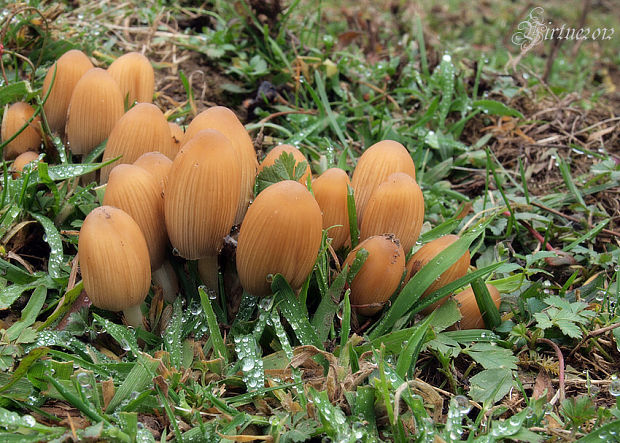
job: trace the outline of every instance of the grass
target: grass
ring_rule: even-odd
[[[424,195],[426,215],[421,244],[447,233],[459,233],[462,238],[414,277],[373,324],[358,322],[345,288],[365,258],[360,254],[351,268],[338,273],[324,236],[315,269],[297,297],[282,276],[273,276],[273,297],[261,300],[233,290],[224,267],[223,299],[213,298],[200,287],[195,265],[172,258],[184,291],[172,305],[152,291],[143,307],[149,330],[125,327],[118,315],[88,306],[77,273],[77,237],[83,218],[101,202],[101,190],[79,178],[100,168],[101,147],[82,164],[76,164],[61,140],[50,133],[41,160],[13,180],[9,162],[3,162],[0,220],[0,438],[7,441],[59,441],[95,439],[111,441],[207,441],[257,439],[283,442],[325,438],[337,441],[490,441],[511,440],[612,441],[620,430],[620,411],[617,362],[620,350],[618,214],[618,101],[612,86],[617,74],[618,40],[582,43],[575,53],[568,41],[559,47],[545,81],[550,42],[521,56],[505,39],[524,5],[500,2],[464,7],[462,2],[378,5],[293,2],[274,13],[256,2],[216,2],[207,10],[162,2],[135,8],[113,3],[72,7],[40,3],[3,15],[4,75],[0,104],[28,100],[41,112],[40,88],[47,68],[66,49],[78,46],[105,67],[119,52],[146,48],[157,69],[156,102],[169,119],[186,125],[196,112],[214,103],[230,106],[243,116],[259,153],[280,142],[299,146],[316,175],[334,165],[351,172],[363,149],[384,138],[398,140],[410,150]],[[452,299],[428,317],[418,314],[427,306],[472,282],[482,305],[487,280],[501,291],[500,323],[490,330],[451,330],[461,317]],[[468,248],[473,264],[468,275],[421,300],[424,289]],[[582,2],[552,2],[545,10],[558,23],[577,23]],[[588,11],[588,25],[620,28],[602,1]],[[285,157],[279,170],[289,176],[302,172]],[[277,167],[258,181],[260,186],[279,179]]]

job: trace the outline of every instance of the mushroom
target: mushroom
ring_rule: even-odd
[[[173,122],[168,122],[168,123],[173,140],[173,145],[175,148],[177,152],[181,148],[184,137],[184,132],[182,128],[177,124]]]
[[[394,173],[378,186],[372,194],[366,206],[363,220],[360,227],[360,238],[364,239],[374,235],[392,233],[398,238],[406,254],[411,250],[419,236],[424,219],[424,201],[422,192],[414,179],[406,173]]]
[[[156,177],[139,166],[122,164],[113,168],[110,174],[103,201],[103,205],[116,207],[128,213],[138,225],[144,235],[149,252],[150,264],[154,279],[164,290],[164,298],[170,302],[176,297],[175,282],[178,287],[175,273],[167,274],[168,268],[162,268],[166,258],[166,251],[168,240],[164,220],[164,201],[161,189],[161,183]]]
[[[235,217],[235,224],[240,224],[247,210],[250,201],[252,197],[257,171],[258,164],[253,143],[248,133],[233,111],[225,107],[219,106],[214,106],[203,111],[194,118],[187,128],[183,140],[182,147],[187,143],[200,131],[206,129],[214,129],[220,132],[230,140],[237,156],[241,169],[241,191]]]
[[[368,252],[368,257],[350,284],[350,300],[352,305],[357,305],[356,310],[360,315],[371,316],[379,312],[397,289],[402,279],[405,269],[405,254],[398,240],[391,235],[379,235],[370,237],[359,243],[357,247],[352,250],[344,261],[343,266],[351,266],[359,250],[363,248]]]
[[[27,120],[31,119],[35,112],[34,108],[25,102],[17,102],[10,106],[5,107],[1,128],[1,138],[3,143],[5,143],[26,125],[27,125],[14,139],[4,146],[3,153],[3,159],[8,160],[14,159],[19,155],[27,151],[38,151],[42,140],[40,128],[40,117],[36,116],[29,124]]]
[[[45,99],[53,79],[53,84],[43,108],[50,130],[58,132],[63,132],[65,128],[69,104],[73,90],[80,79],[87,71],[93,68],[93,65],[87,56],[80,50],[73,49],[66,52],[50,67],[44,80],[41,96]]]
[[[474,294],[473,290],[470,285],[469,287],[459,293],[454,297],[459,307],[462,317],[458,325],[460,329],[479,329],[485,327],[484,321]],[[486,284],[488,290],[495,305],[499,308],[501,297],[497,288],[490,284]]]
[[[183,147],[174,160],[169,175],[164,198],[165,222],[170,240],[178,255],[187,259],[203,259],[202,269],[208,271],[200,275],[208,288],[217,292],[218,284],[217,257],[223,243],[223,239],[230,231],[233,225],[239,197],[241,180],[241,170],[233,147],[229,139],[218,131],[209,129],[199,132]]]
[[[37,152],[31,151],[26,151],[18,156],[14,161],[12,167],[13,171],[12,174],[12,178],[15,179],[19,178],[20,175],[26,165],[38,159],[39,155]]]
[[[283,144],[275,147],[268,153],[258,167],[258,173],[260,173],[263,169],[274,165],[276,160],[280,157],[283,152],[286,152],[293,155],[295,159],[295,167],[302,162],[306,162],[306,167],[305,172],[302,177],[298,180],[300,184],[306,185],[308,177],[311,177],[311,170],[308,162],[306,158],[297,147],[287,144]]]
[[[347,200],[348,188],[350,181],[348,176],[345,171],[339,168],[330,168],[324,172],[312,182],[312,187],[315,198],[323,214],[323,229],[328,230],[328,236],[332,238],[332,246],[335,251],[346,245],[350,245],[350,232]]]
[[[148,103],[152,103],[154,92],[154,71],[148,59],[142,54],[135,52],[129,52],[116,59],[108,68],[109,73],[119,85],[123,100],[126,104],[131,105],[135,102]]]
[[[87,154],[109,137],[111,130],[124,113],[122,97],[119,87],[112,77],[104,69],[94,68],[86,72],[75,85],[69,105],[65,132],[70,150],[75,154],[82,155]]]
[[[112,130],[107,141],[103,157],[104,162],[122,155],[119,160],[102,168],[100,180],[102,184],[107,182],[110,171],[116,165],[124,163],[132,163],[144,153],[156,151],[160,152],[171,159],[175,158],[177,151],[173,144],[170,128],[164,115],[158,107],[150,103],[138,103],[120,118]]]
[[[437,255],[450,245],[460,238],[456,235],[445,235],[434,240],[424,245],[414,254],[410,258],[407,263],[407,276],[405,281],[408,282],[414,274],[419,271]],[[421,298],[423,298],[446,285],[460,278],[465,276],[470,264],[470,254],[467,250],[456,262],[445,271],[426,289]],[[446,299],[445,298],[423,310],[424,313],[429,313],[438,306],[444,303]]]
[[[306,187],[295,181],[285,180],[271,185],[258,195],[249,208],[241,226],[238,239],[236,260],[237,270],[242,287],[251,294],[260,297],[268,296],[271,292],[269,277],[278,273],[282,274],[294,290],[299,290],[312,270],[320,247],[322,235],[322,222],[321,211],[318,204]]]
[[[377,143],[366,149],[359,159],[352,176],[352,183],[355,193],[355,200],[358,222],[362,222],[367,203],[375,189],[392,174],[398,172],[403,172],[415,179],[415,165],[407,149],[401,144],[395,141],[389,140],[385,140]]]
[[[150,288],[150,265],[148,249],[145,239],[137,223],[125,212],[120,209],[108,206],[101,206],[91,211],[85,219],[80,231],[78,245],[79,263],[86,293],[96,307],[111,311],[123,311],[127,323],[135,327],[143,326],[143,318],[140,305],[144,300]]]
[[[144,169],[153,175],[157,180],[161,187],[162,196],[168,180],[169,173],[172,166],[172,160],[160,152],[147,152],[139,157],[133,164]]]

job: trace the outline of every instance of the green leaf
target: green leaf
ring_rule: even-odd
[[[0,89],[0,107],[4,107],[6,104],[10,104],[19,101],[23,101],[23,99],[28,97],[32,93],[32,89],[28,81],[19,81],[7,85],[3,85]]]
[[[439,332],[451,326],[460,320],[462,316],[457,304],[453,299],[449,299],[439,307],[433,311],[434,317],[431,326],[435,332]]]
[[[481,372],[470,378],[470,382],[471,386],[469,394],[472,399],[479,403],[491,402],[495,403],[501,400],[510,390],[513,386],[513,378],[511,369],[498,369],[488,369]]]
[[[281,274],[276,274],[273,279],[272,286],[272,290],[275,295],[275,303],[279,308],[289,324],[290,324],[302,345],[313,345],[322,350],[323,346],[315,330],[310,323],[305,306],[300,305],[295,294],[286,280]]]
[[[431,323],[436,312],[433,312],[423,321],[410,337],[406,347],[398,357],[396,368],[396,372],[400,377],[405,378],[409,372],[413,372],[418,356],[423,344]]]
[[[54,311],[46,320],[43,324],[38,327],[37,330],[40,331],[46,328],[50,325],[57,319],[67,313],[71,308],[73,304],[78,297],[81,293],[83,289],[83,281],[81,281],[75,285],[75,287],[65,293]]]
[[[180,370],[181,368],[182,359],[183,339],[182,334],[183,314],[181,305],[182,301],[182,297],[177,297],[174,301],[173,308],[173,312],[170,320],[163,334],[164,344],[165,349],[169,352],[172,366]]]
[[[620,435],[620,420],[617,420],[606,424],[593,431],[589,434],[576,441],[578,443],[595,443],[617,441],[617,436]]]
[[[35,321],[47,297],[47,288],[44,286],[38,286],[31,295],[26,306],[22,311],[21,319],[13,324],[6,332],[8,338],[12,341],[16,340],[24,329],[32,325]]]
[[[298,181],[303,175],[307,166],[307,162],[303,161],[296,165],[296,160],[292,153],[282,152],[279,158],[277,158],[272,166],[266,167],[259,173],[256,180],[257,195],[269,186],[275,183],[286,180],[291,180]]]
[[[4,391],[8,389],[15,384],[27,373],[29,368],[36,362],[40,360],[50,349],[46,347],[40,347],[32,350],[23,358],[17,368],[12,375],[11,380],[6,384],[0,388],[0,392]]]
[[[63,263],[63,249],[61,237],[54,223],[48,218],[39,214],[31,212],[30,215],[42,225],[45,233],[45,240],[50,247],[50,253],[48,261],[48,272],[52,278],[62,278],[61,267]]]
[[[199,287],[198,290],[200,297],[202,307],[206,317],[210,333],[210,336],[216,358],[222,358],[225,364],[228,362],[228,355],[226,347],[220,331],[216,316],[211,305],[211,301],[208,296],[203,287]],[[244,300],[251,301],[249,298],[244,296]],[[251,310],[253,311],[255,305],[251,304]]]
[[[493,343],[475,343],[470,346],[463,349],[462,352],[467,354],[486,369],[509,369],[516,370],[517,368],[516,364],[518,359],[510,349],[503,348],[492,342]]]
[[[125,400],[129,398],[134,392],[139,393],[153,384],[153,379],[157,369],[161,363],[161,360],[155,359],[149,355],[144,353],[139,353],[139,358],[126,378],[116,392],[106,409],[106,413],[111,413]]]
[[[135,334],[133,330],[131,331],[124,326],[119,325],[99,316],[93,312],[93,317],[97,323],[98,323],[102,326],[104,331],[111,335],[120,345],[124,350],[128,350],[137,356],[140,352]]]
[[[317,332],[318,337],[321,342],[324,342],[327,338],[333,322],[333,319],[338,309],[338,304],[342,291],[347,280],[348,269],[348,265],[343,267],[342,271],[338,275],[330,287],[322,298],[312,319],[312,325]]]
[[[523,114],[517,110],[513,108],[507,106],[503,103],[497,101],[491,100],[477,100],[472,103],[473,108],[479,109],[486,113],[493,115],[502,116],[508,116],[515,117],[524,118]]]

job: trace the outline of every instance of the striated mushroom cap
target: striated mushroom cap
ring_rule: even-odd
[[[72,94],[67,113],[67,121],[65,132],[70,150],[75,154],[82,155],[87,154],[109,137],[113,128],[124,112],[123,102],[120,90],[116,82],[104,69],[94,68],[86,72],[76,84]]]
[[[462,318],[458,324],[459,324],[460,329],[476,329],[485,328],[485,324],[474,294],[473,289],[469,286],[454,297],[458,305],[461,312]],[[487,288],[495,305],[499,308],[501,297],[497,288],[490,284],[486,284]]]
[[[138,225],[144,235],[149,252],[151,269],[156,270],[161,266],[164,260],[168,241],[164,220],[164,201],[161,189],[161,184],[156,177],[139,166],[133,165],[121,164],[111,170],[102,205],[113,206],[123,210],[131,216]]]
[[[268,153],[258,167],[258,173],[260,173],[264,168],[273,166],[275,162],[281,155],[284,152],[291,153],[294,157],[296,162],[296,166],[300,163],[304,161],[306,162],[306,171],[302,177],[298,180],[301,184],[305,185],[309,176],[311,176],[311,172],[308,160],[306,158],[297,147],[287,144],[283,144],[275,147]]]
[[[119,160],[102,168],[100,180],[102,184],[107,182],[109,173],[114,166],[125,163],[132,163],[144,153],[158,151],[173,160],[177,153],[172,141],[169,125],[161,110],[156,106],[150,103],[139,103],[120,118],[110,133],[103,156],[103,162],[121,156]]]
[[[36,116],[20,134],[4,147],[3,152],[3,159],[10,160],[14,159],[21,154],[28,151],[38,151],[42,140],[40,129],[40,117]],[[17,102],[10,106],[5,107],[0,133],[2,142],[7,141],[25,125],[35,112],[35,108],[24,102]]]
[[[271,288],[268,276],[281,273],[295,291],[299,289],[312,270],[316,260],[322,237],[322,227],[321,212],[319,206],[306,187],[294,181],[287,180],[273,184],[259,194],[249,208],[241,226],[238,241],[236,261],[239,278],[244,289],[253,295],[261,297],[271,295]]]
[[[368,252],[368,257],[349,286],[351,290],[350,299],[352,305],[380,304],[375,307],[360,307],[356,309],[359,314],[366,316],[371,316],[381,311],[383,303],[387,301],[398,288],[405,270],[405,254],[398,240],[390,235],[371,236],[363,241],[349,253],[343,264],[351,266],[358,251],[363,248]]]
[[[240,198],[237,207],[235,219],[235,224],[240,224],[246,212],[252,196],[255,181],[257,173],[258,162],[252,141],[248,133],[233,111],[228,108],[221,106],[215,106],[203,111],[194,118],[187,128],[183,140],[183,145],[190,141],[199,131],[206,129],[214,129],[225,135],[231,142],[238,158],[238,161],[241,167],[241,189]]]
[[[160,152],[147,152],[139,157],[133,164],[143,169],[152,174],[160,185],[162,195],[163,195],[172,164],[172,160]]]
[[[420,248],[416,253],[412,255],[407,263],[407,273],[406,282],[437,255],[450,245],[460,238],[456,235],[445,235],[429,242]],[[460,278],[465,276],[470,264],[470,254],[468,250],[449,268],[440,275],[426,290],[423,294],[422,298],[450,283]],[[427,308],[422,312],[428,313],[438,306],[443,303],[445,299]]]
[[[89,70],[93,68],[93,65],[88,57],[80,50],[73,49],[66,52],[50,67],[44,80],[41,96],[45,98],[54,77],[54,82],[50,93],[47,100],[44,105],[44,111],[49,126],[51,130],[62,133],[65,128],[68,108],[73,91],[80,78]]]
[[[12,171],[13,169],[12,175],[13,179],[18,178],[26,165],[38,159],[39,153],[32,151],[26,151],[18,156],[14,161],[12,167]]]
[[[185,135],[182,127],[177,124],[173,122],[168,122],[173,141],[173,145],[176,151],[180,150]]]
[[[364,212],[368,201],[376,188],[392,174],[398,172],[403,172],[415,179],[415,165],[407,149],[401,144],[395,141],[389,140],[385,140],[377,143],[366,149],[358,161],[352,177],[352,183],[355,193],[355,200],[358,219],[359,224],[363,221]]]
[[[142,303],[150,289],[151,272],[147,245],[139,226],[129,215],[120,209],[107,206],[102,206],[90,212],[83,222],[78,241],[79,263],[85,290],[94,305],[99,308],[114,311],[120,311]]]
[[[347,187],[350,183],[349,178],[345,171],[339,168],[330,168],[312,182],[312,187],[316,201],[321,209],[323,217],[323,229],[331,228],[328,232],[328,236],[332,238],[332,246],[336,251],[346,245],[350,245],[350,233],[347,200]]]
[[[174,160],[169,175],[164,197],[165,219],[168,234],[173,247],[177,250],[179,255],[187,259],[196,259],[207,256],[217,255],[223,243],[223,239],[230,231],[233,225],[240,191],[241,173],[237,157],[229,139],[219,132],[211,129],[201,131],[184,146]]]
[[[375,190],[368,201],[360,228],[360,238],[364,239],[377,234],[392,233],[400,242],[407,254],[414,245],[419,236],[424,219],[424,201],[421,189],[413,178],[405,173],[394,173],[389,176],[386,181],[380,184]]]
[[[118,84],[121,92],[124,104],[126,98],[129,105],[135,102],[146,103],[152,103],[154,92],[154,71],[152,66],[148,59],[142,54],[135,52],[131,52],[118,57],[108,68],[108,72]]]

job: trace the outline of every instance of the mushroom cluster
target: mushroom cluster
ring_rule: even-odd
[[[360,316],[375,316],[410,278],[459,237],[447,234],[414,251],[424,222],[424,198],[416,179],[415,166],[409,151],[399,142],[385,139],[365,149],[350,178],[344,169],[330,168],[312,180],[310,165],[303,153],[293,145],[279,145],[272,149],[259,165],[251,138],[233,111],[219,105],[198,113],[185,129],[167,120],[165,113],[153,104],[154,76],[150,61],[140,54],[130,53],[119,58],[107,69],[95,68],[84,53],[74,50],[65,53],[48,71],[42,92],[46,119],[51,130],[64,137],[73,155],[85,155],[106,140],[103,160],[109,163],[100,170],[99,181],[106,188],[102,206],[88,214],[80,233],[78,253],[85,289],[96,307],[124,311],[127,322],[139,326],[142,322],[140,307],[154,281],[167,301],[172,301],[179,290],[176,274],[168,260],[171,254],[187,260],[196,260],[201,281],[212,291],[219,291],[218,257],[225,239],[239,225],[235,263],[240,283],[247,292],[260,297],[271,295],[271,276],[282,273],[294,290],[299,290],[313,270],[325,230],[334,255],[341,254],[344,267],[350,267],[361,249],[369,255],[350,283],[352,305]],[[29,104],[18,102],[5,110],[2,125],[2,141],[10,140],[4,151],[4,158],[14,160],[15,175],[29,162],[37,159],[42,139],[41,120]],[[425,290],[423,297],[466,274],[471,260],[468,251]],[[283,158],[289,166],[294,159],[294,178],[274,182],[254,196],[256,176],[268,170],[285,170]],[[352,239],[350,198],[353,192],[360,238]],[[464,290],[457,298],[463,305],[471,299]],[[466,320],[461,326],[478,325],[480,321]],[[463,312],[475,318],[474,310],[464,306]]]

